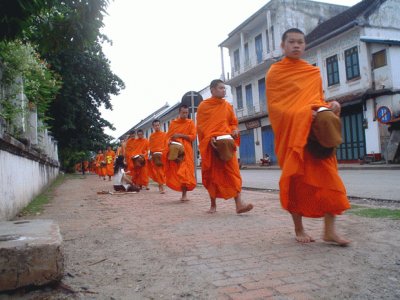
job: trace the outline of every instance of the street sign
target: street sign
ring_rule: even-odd
[[[385,124],[389,122],[392,118],[392,113],[390,109],[386,106],[380,106],[377,111],[376,116],[379,122]]]
[[[194,109],[197,109],[198,106],[203,99],[201,95],[197,92],[193,91],[188,91],[190,92],[185,93],[182,98],[181,103],[187,105],[190,109],[193,106]]]

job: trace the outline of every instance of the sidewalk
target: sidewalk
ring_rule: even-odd
[[[369,170],[400,170],[400,164],[389,164],[378,162],[380,163],[370,163],[366,164],[352,163],[339,163],[338,165],[338,169],[341,170],[364,170],[362,169]],[[242,165],[242,169],[280,169],[278,164],[276,162],[274,165],[270,166],[262,166],[259,164]]]
[[[310,235],[317,238],[317,242],[304,245],[295,242],[291,219],[288,213],[281,209],[277,194],[243,190],[243,199],[252,202],[256,207],[249,214],[235,215],[233,200],[217,200],[218,212],[213,215],[206,214],[209,204],[206,190],[200,187],[189,193],[191,201],[184,203],[178,201],[180,194],[168,189],[166,194],[160,196],[154,184],[149,191],[126,195],[97,195],[97,191],[113,189],[110,182],[100,180],[95,174],[82,177],[77,175],[56,189],[52,202],[47,205],[43,214],[36,218],[56,220],[59,224],[64,241],[66,271],[62,283],[66,289],[32,291],[31,296],[45,297],[50,295],[54,299],[295,299],[400,299],[400,222],[392,220],[363,218],[350,214],[340,216],[337,222],[338,230],[353,241],[351,247],[343,248],[323,243],[320,238],[323,224],[321,219],[305,219],[305,225]]]

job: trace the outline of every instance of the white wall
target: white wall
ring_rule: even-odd
[[[59,169],[24,157],[13,154],[0,149],[0,221],[10,220],[22,209],[49,184],[56,178],[59,173]]]
[[[379,128],[379,123],[377,119],[376,121],[375,113],[374,102],[373,100],[369,100],[366,104],[368,109],[364,112],[364,116],[367,120],[368,124],[368,128],[365,129],[366,151],[366,153],[370,154],[371,153],[382,153],[380,141]]]

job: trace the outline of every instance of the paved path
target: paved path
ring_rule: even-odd
[[[348,214],[338,217],[338,230],[353,241],[352,246],[346,248],[325,244],[321,240],[322,219],[307,219],[305,225],[311,235],[318,239],[315,243],[304,245],[295,242],[290,217],[280,206],[277,194],[254,191],[243,191],[243,198],[252,202],[256,206],[252,212],[239,216],[234,213],[234,201],[217,201],[218,211],[215,215],[206,214],[209,205],[206,191],[200,187],[189,193],[190,201],[184,204],[177,200],[180,194],[169,190],[163,195],[158,194],[156,186],[152,185],[151,190],[129,195],[97,195],[96,191],[111,189],[111,184],[103,181],[92,175],[82,179],[71,179],[56,189],[55,197],[38,218],[53,218],[59,223],[64,240],[66,257],[66,269],[63,281],[74,293],[66,295],[66,299],[260,299],[400,299],[400,222],[386,219],[370,219]],[[62,291],[56,297],[62,299]]]

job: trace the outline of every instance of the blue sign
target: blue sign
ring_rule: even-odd
[[[390,109],[386,106],[382,106],[378,108],[377,113],[377,117],[379,122],[382,123],[388,123],[392,118],[392,113]]]

